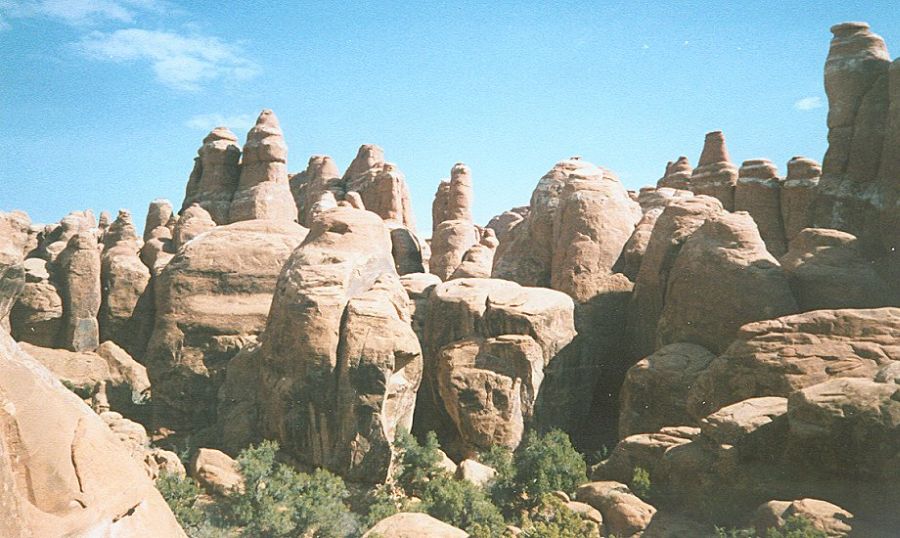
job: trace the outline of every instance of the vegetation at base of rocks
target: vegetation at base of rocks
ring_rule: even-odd
[[[651,498],[651,491],[652,485],[650,475],[646,469],[639,467],[635,467],[634,469],[632,478],[629,485],[633,493],[645,501],[649,501]]]
[[[521,536],[525,538],[580,538],[599,537],[599,529],[596,524],[583,520],[580,515],[569,509],[559,498],[551,494],[545,494],[541,499],[538,505],[528,516],[528,521],[523,524],[523,532]]]
[[[496,471],[495,477],[484,489],[466,480],[455,480],[440,464],[443,458],[436,436],[430,432],[421,444],[408,432],[398,432],[395,442],[396,458],[391,482],[373,492],[367,520],[369,526],[398,511],[423,511],[436,518],[465,530],[474,538],[488,538],[502,535],[507,522],[519,525],[532,537],[562,538],[589,536],[591,527],[550,493],[557,491],[573,492],[577,486],[586,481],[586,464],[562,431],[553,431],[543,436],[532,433],[527,436],[516,452],[500,447],[494,447],[479,456],[479,460]]]
[[[265,440],[260,445],[243,450],[236,460],[244,480],[243,487],[232,491],[225,499],[215,503],[203,502],[201,490],[192,479],[166,475],[157,480],[157,486],[187,533],[192,538],[203,538],[210,536],[270,537],[274,538],[302,536],[313,538],[339,538],[359,536],[359,524],[344,502],[349,495],[342,479],[324,470],[318,470],[311,474],[298,472],[290,466],[275,462],[279,444]]]
[[[769,528],[766,533],[764,538],[827,538],[827,533],[818,529],[813,526],[812,522],[801,516],[795,515],[787,518],[784,525],[781,529]],[[754,529],[732,529],[728,530],[716,527],[717,538],[757,538],[758,535]]]

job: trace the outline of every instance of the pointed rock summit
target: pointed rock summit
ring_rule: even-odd
[[[312,155],[309,160],[307,167],[304,171],[291,177],[290,182],[291,191],[298,209],[298,222],[304,226],[310,227],[313,207],[327,191],[338,197],[343,193],[343,187],[341,183],[341,175],[337,165],[331,157],[326,155]]]
[[[734,210],[734,189],[738,176],[738,168],[731,162],[725,142],[723,131],[714,131],[706,134],[704,145],[698,165],[693,171],[690,182],[691,190],[696,194],[704,194],[720,199],[725,209],[730,211]]]
[[[277,116],[270,110],[266,109],[261,112],[254,127],[248,132],[247,141],[244,147],[238,188],[232,201],[229,216],[229,222],[259,219],[293,221],[297,220],[297,209],[289,187],[286,164],[287,149]]]
[[[656,183],[659,188],[669,188],[686,190],[690,190],[690,180],[693,170],[687,157],[685,156],[679,156],[675,162],[670,162],[667,164],[664,176]]]

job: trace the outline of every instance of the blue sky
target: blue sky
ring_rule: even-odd
[[[574,154],[616,171],[630,189],[654,183],[668,161],[683,153],[696,163],[705,131],[724,129],[734,161],[768,156],[783,170],[791,155],[803,154],[820,160],[826,148],[826,107],[821,75],[833,23],[863,20],[900,51],[900,12],[895,1],[791,2],[491,2],[449,4],[434,2],[299,2],[272,8],[268,2],[186,2],[155,0],[0,0],[0,202],[0,210],[24,209],[38,222],[52,222],[74,209],[130,209],[141,225],[150,199],[166,197],[179,206],[197,148],[207,131],[220,121],[230,125],[242,140],[260,108],[272,108],[281,120],[289,148],[289,169],[300,172],[311,154],[326,153],[346,168],[361,143],[378,143],[407,176],[420,228],[429,229],[431,200],[437,184],[458,160],[471,165],[475,187],[475,217],[482,223],[508,207],[526,204],[536,181],[558,160]]]

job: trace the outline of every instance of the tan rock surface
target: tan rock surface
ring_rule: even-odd
[[[714,131],[706,134],[704,145],[697,167],[693,169],[689,182],[690,190],[698,195],[702,194],[717,198],[726,210],[734,211],[734,190],[738,175],[738,169],[730,160],[722,131]]]
[[[426,536],[434,538],[465,538],[469,535],[462,530],[442,522],[424,513],[410,513],[402,512],[383,519],[362,536],[366,538],[418,538]]]
[[[187,186],[182,211],[196,203],[206,210],[217,224],[228,224],[230,206],[237,187],[241,171],[239,163],[241,152],[237,137],[226,127],[216,127],[205,137],[196,157],[194,167]],[[164,224],[166,219],[161,218],[165,215],[160,214],[158,221]]]

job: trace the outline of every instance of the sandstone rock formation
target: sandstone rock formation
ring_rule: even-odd
[[[197,204],[193,204],[182,212],[180,217],[175,224],[172,234],[172,247],[176,251],[189,241],[203,233],[216,227],[216,224],[207,211]]]
[[[720,352],[728,346],[741,326],[747,323],[776,317],[797,312],[798,308],[789,288],[786,276],[776,260],[766,249],[751,217],[747,213],[739,212],[712,216],[687,239],[668,275],[665,299],[657,330],[657,345],[679,342],[691,342],[701,345],[714,352]]]
[[[417,538],[425,536],[436,538],[466,538],[468,533],[423,513],[413,513],[401,512],[386,518],[379,522],[362,536],[366,538]]]
[[[766,533],[770,529],[780,530],[784,528],[787,519],[791,517],[802,517],[811,523],[814,528],[825,533],[830,538],[842,538],[848,536],[851,530],[852,514],[841,508],[825,501],[814,499],[801,499],[794,501],[770,501],[760,506],[754,515],[753,526],[759,534]]]
[[[787,164],[788,175],[781,184],[780,195],[780,201],[781,215],[784,228],[785,238],[789,244],[800,231],[813,225],[814,219],[814,205],[816,198],[816,192],[822,170],[820,165],[815,161],[801,156],[795,156]]]
[[[78,232],[70,239],[65,249],[60,253],[57,262],[60,274],[60,294],[63,304],[63,314],[62,333],[59,342],[61,346],[74,351],[94,350],[100,343],[99,324],[97,318],[101,303],[101,261],[96,238],[92,232]]]
[[[606,531],[617,536],[632,536],[639,535],[649,524],[657,509],[643,501],[631,492],[627,485],[621,483],[609,481],[601,481],[586,484],[579,487],[576,492],[576,498],[592,506],[601,512]]]
[[[657,186],[661,188],[668,188],[684,190],[691,190],[691,178],[693,170],[686,156],[679,156],[676,161],[668,163],[664,174],[657,182]]]
[[[875,308],[885,306],[900,305],[900,298],[879,275],[871,262],[865,259],[859,247],[857,238],[847,233],[830,229],[807,228],[800,232],[792,242],[790,251],[780,260],[801,310],[837,309],[842,308]]]
[[[872,377],[883,366],[900,359],[900,349],[896,345],[900,323],[900,311],[894,307],[868,310],[819,310],[745,325],[736,335],[736,339],[722,355],[715,359],[694,383],[687,401],[689,412],[698,418],[724,406],[747,398],[765,396],[787,396],[795,390],[821,383],[835,377]]]
[[[785,235],[780,204],[781,198],[781,182],[778,177],[776,168],[768,159],[752,159],[744,162],[741,167],[734,194],[734,211],[745,211],[752,216],[766,247],[773,256],[779,257],[787,251],[787,241]]]
[[[160,423],[172,428],[184,427],[203,428],[215,422],[216,393],[226,364],[241,347],[254,340],[264,327],[280,270],[292,251],[305,237],[308,230],[292,222],[253,220],[218,226],[182,245],[178,253],[154,280],[155,304],[155,326],[148,344],[145,361],[154,387],[154,403]],[[204,212],[199,206],[191,206],[186,216],[194,210]],[[179,225],[189,219],[181,218]]]
[[[738,175],[738,168],[731,162],[722,131],[714,131],[706,134],[704,145],[697,167],[693,171],[689,182],[690,190],[696,194],[704,194],[718,199],[726,210],[734,211],[734,190]]]
[[[665,304],[669,276],[686,240],[711,216],[721,214],[723,210],[720,201],[707,196],[698,196],[691,198],[677,199],[672,201],[659,216],[650,236],[635,283],[628,314],[628,324],[631,342],[630,346],[633,354],[637,358],[645,357],[657,349],[657,327]]]
[[[445,179],[439,182],[432,205],[432,232],[434,233],[437,229],[438,225],[447,220],[449,220],[448,215],[448,206],[450,187],[450,181]]]
[[[287,155],[287,147],[277,118],[271,110],[266,109],[261,112],[254,127],[247,133],[247,141],[244,145],[239,180],[231,202],[228,220],[233,223],[246,220],[263,219],[292,222],[297,220],[298,211],[289,187],[286,165]]]
[[[99,417],[63,386],[43,367],[22,351],[5,331],[0,331],[0,408],[4,434],[0,440],[0,484],[4,493],[0,509],[0,535],[14,537],[47,536],[131,536],[136,537],[185,536],[165,502],[156,490],[140,464],[130,458],[125,448]]]
[[[130,214],[126,211],[120,211],[118,217],[110,226],[104,238],[105,247],[101,256],[101,281],[102,299],[98,319],[101,340],[112,340],[128,349],[133,349],[134,337],[139,331],[141,319],[133,319],[138,303],[150,280],[150,271],[140,258],[138,253],[140,247]]]
[[[463,220],[447,220],[438,225],[432,237],[431,244],[431,257],[429,261],[429,272],[436,275],[443,280],[448,280],[462,263],[465,255],[478,242],[481,235],[478,230],[471,221]]]
[[[55,347],[58,343],[62,328],[63,316],[63,304],[58,289],[51,280],[47,262],[39,258],[28,258],[22,264],[24,271],[24,285],[9,315],[12,336],[19,342],[26,342],[45,347]],[[11,290],[2,292],[8,300],[15,296]]]
[[[341,181],[344,192],[358,192],[366,209],[379,215],[382,219],[400,224],[410,229],[415,229],[415,220],[413,214],[407,185],[403,174],[395,165],[384,161],[384,150],[376,145],[367,144],[360,147],[356,156],[346,171]]]
[[[446,212],[443,220],[457,220],[472,221],[471,207],[473,202],[473,188],[470,168],[463,163],[456,163],[451,170],[451,177],[447,195],[446,208]]]
[[[464,254],[460,263],[453,272],[449,278],[489,278],[490,276],[495,252],[499,243],[493,230],[489,228],[486,228],[481,231],[481,239]]]
[[[190,474],[209,494],[224,496],[242,487],[243,478],[239,472],[237,462],[221,451],[207,448],[200,448],[193,456],[190,463]]]
[[[216,127],[205,137],[196,157],[194,167],[187,185],[185,197],[182,207],[182,212],[195,203],[207,211],[217,224],[225,224],[229,222],[229,212],[233,197],[237,188],[241,170],[240,164],[241,152],[237,137],[226,127]],[[153,225],[165,224],[164,213],[155,214]],[[249,159],[256,158],[254,153]],[[249,157],[245,154],[245,163]]]
[[[326,192],[330,192],[337,197],[343,196],[343,187],[341,183],[341,177],[338,167],[332,158],[326,155],[314,155],[310,157],[306,170],[290,177],[290,186],[298,211],[298,221],[302,226],[310,227],[314,203],[319,201]]]
[[[354,480],[379,481],[387,477],[392,457],[391,444],[397,428],[410,428],[422,367],[420,345],[411,327],[406,294],[395,272],[388,229],[378,214],[347,207],[339,207],[322,213],[314,220],[309,236],[291,255],[280,275],[262,342],[252,360],[259,369],[258,411],[263,435],[276,438],[291,455],[307,463],[324,466]],[[233,401],[231,407],[237,409],[238,397],[223,392],[219,398]]]

